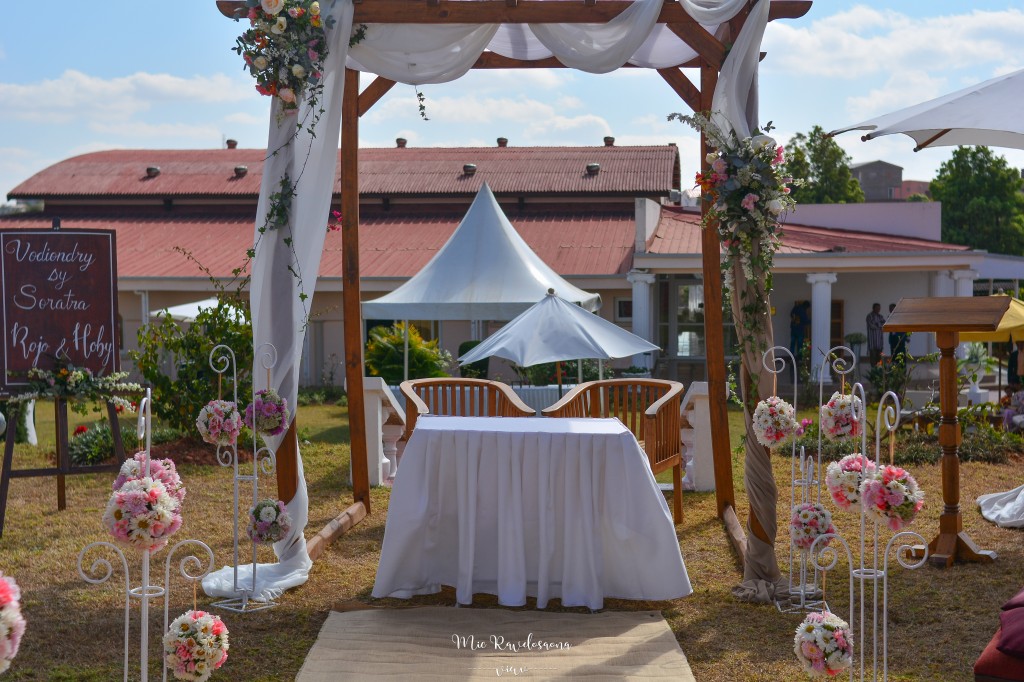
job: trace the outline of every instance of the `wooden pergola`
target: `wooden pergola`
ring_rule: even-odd
[[[378,76],[360,93],[359,72],[345,68],[341,137],[341,199],[343,254],[343,306],[346,379],[350,415],[363,415],[363,336],[360,303],[358,137],[359,117],[366,114],[397,82]],[[634,4],[630,0],[355,0],[353,24],[443,24],[606,23]],[[745,551],[745,536],[736,516],[727,413],[727,379],[723,330],[720,243],[715,229],[704,229],[702,235],[706,354],[717,508],[740,555]],[[697,53],[697,58],[656,71],[690,109],[701,113],[712,109],[712,96],[730,44],[736,39],[756,1],[752,0],[713,36],[674,0],[666,0],[657,19]],[[325,544],[370,512],[367,442],[363,418],[350,418],[351,458],[354,504],[310,542],[309,553],[314,559]],[[292,432],[277,452],[279,498],[290,501],[297,486],[296,453],[297,443]],[[532,61],[512,59],[485,50],[474,65],[474,69],[567,68],[554,57]],[[769,20],[800,18],[809,11],[812,0],[771,0]],[[242,0],[216,0],[221,13],[231,18],[245,12]],[[682,72],[684,68],[699,68],[699,85]],[[701,137],[701,166],[706,169],[707,142]]]

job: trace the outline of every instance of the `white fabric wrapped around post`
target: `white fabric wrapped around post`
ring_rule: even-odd
[[[278,369],[271,386],[295,409],[301,354],[309,307],[314,291],[328,220],[340,130],[343,75],[353,15],[353,0],[340,0],[330,8],[335,26],[324,29],[330,50],[324,62],[322,102],[311,108],[304,99],[295,115],[286,115],[276,97],[271,106],[268,147],[257,213],[255,255],[250,296],[255,347],[271,342],[279,351]],[[305,583],[312,564],[307,552],[304,531],[308,518],[308,501],[301,457],[296,446],[298,484],[294,497],[285,504],[294,524],[286,537],[273,545],[279,563],[258,566],[255,600],[274,598],[284,590]],[[285,176],[296,186],[287,226],[259,234],[259,227],[266,224],[271,194],[279,189]],[[228,566],[205,577],[203,589],[210,596],[234,597],[232,568]],[[251,579],[252,565],[239,566],[239,584]],[[322,105],[325,111],[318,120],[314,138],[309,125]],[[283,440],[283,436],[264,439],[275,452]],[[263,374],[257,361],[253,379],[258,382]],[[300,130],[295,129],[297,122],[305,122]]]

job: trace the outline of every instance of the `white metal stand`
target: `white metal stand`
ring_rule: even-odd
[[[113,543],[104,541],[91,543],[81,550],[77,562],[78,573],[87,583],[102,584],[111,578],[115,567],[108,559],[101,557],[95,559],[87,572],[83,567],[83,561],[86,555],[95,549],[104,548],[112,550],[119,559],[124,576],[124,681],[128,680],[128,658],[130,638],[130,608],[132,599],[138,599],[140,604],[140,677],[143,682],[148,681],[149,627],[149,600],[163,597],[163,633],[167,630],[169,622],[169,609],[170,571],[173,557],[180,548],[192,544],[192,552],[204,551],[207,559],[206,564],[193,552],[180,560],[179,571],[184,580],[198,584],[212,569],[214,562],[213,552],[206,544],[197,540],[187,539],[178,542],[167,552],[163,586],[153,585],[150,581],[151,556],[154,552],[142,550],[141,584],[135,587],[131,586],[128,562],[123,551]],[[139,406],[138,437],[145,440],[145,477],[150,475],[150,460],[152,433],[151,406],[151,392],[149,388]],[[164,682],[167,680],[167,667],[164,661],[162,668]],[[189,571],[201,570],[202,574],[194,574]]]
[[[849,675],[849,680],[879,679],[879,665],[882,669],[882,681],[888,680],[888,593],[889,559],[892,554],[903,568],[913,570],[925,564],[928,555],[927,544],[922,536],[912,531],[901,531],[892,536],[880,553],[878,524],[868,520],[862,505],[860,517],[859,555],[856,563],[849,544],[838,533],[820,536],[811,547],[811,561],[816,571],[826,572],[835,569],[841,552],[834,544],[825,546],[829,540],[837,540],[845,552],[849,569],[849,595],[850,611],[848,622],[855,641],[854,656]],[[879,402],[875,423],[874,465],[880,466],[880,440],[883,429],[892,437],[899,424],[900,406],[898,397],[892,392],[887,392]],[[862,401],[857,418],[866,426],[866,398],[863,386],[857,382],[850,392]],[[861,451],[864,464],[872,460],[868,457],[866,428],[861,428]],[[913,557],[914,545],[924,546],[924,550],[918,558]],[[882,589],[882,599],[879,605],[879,582]],[[881,638],[878,631],[879,621],[882,626]],[[859,617],[854,618],[859,606]],[[882,655],[879,659],[879,643]]]
[[[265,445],[259,447],[260,435],[253,429],[254,449],[251,474],[242,474],[239,470],[237,438],[230,446],[217,446],[217,460],[221,466],[233,466],[233,590],[236,596],[214,602],[212,606],[235,612],[251,612],[275,607],[279,604],[272,597],[256,597],[257,561],[258,542],[251,540],[251,582],[248,587],[240,586],[238,581],[239,545],[240,484],[251,484],[253,508],[258,502],[258,478],[261,471],[266,475],[273,475],[276,469],[276,456],[273,450]],[[231,348],[221,343],[212,349],[209,358],[210,367],[221,376],[231,369],[234,404],[238,407],[237,370],[235,354]],[[270,373],[277,361],[277,350],[271,343],[264,343],[257,350],[261,366],[266,370],[267,388],[270,388]],[[255,403],[257,377],[253,376],[253,402]]]

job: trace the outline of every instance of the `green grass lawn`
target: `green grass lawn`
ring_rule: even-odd
[[[0,541],[0,569],[16,577],[23,589],[23,605],[29,626],[20,652],[6,678],[16,680],[120,680],[124,582],[119,568],[109,583],[90,586],[78,576],[74,560],[87,543],[109,539],[99,521],[110,490],[111,474],[68,477],[68,510],[57,513],[54,478],[13,480],[4,537]],[[946,571],[925,567],[912,572],[897,567],[890,575],[890,677],[894,680],[970,680],[973,662],[998,625],[998,606],[1024,586],[1024,543],[1021,531],[999,529],[981,519],[972,501],[979,493],[1010,489],[1021,483],[1021,463],[1006,465],[965,464],[961,469],[964,527],[982,547],[998,551],[1000,558],[992,565],[960,564]],[[685,493],[685,520],[678,528],[680,545],[695,592],[687,598],[666,602],[606,601],[609,610],[659,610],[665,616],[700,681],[714,682],[804,680],[792,652],[792,636],[800,616],[780,613],[773,607],[737,603],[729,593],[742,574],[715,513],[714,493]],[[328,548],[313,567],[308,584],[285,593],[277,609],[249,614],[222,614],[231,632],[231,658],[213,680],[292,680],[333,604],[353,600],[389,606],[407,603],[396,600],[374,600],[370,596],[384,532],[389,490],[373,489],[371,515]],[[346,409],[322,405],[300,409],[303,460],[310,498],[309,537],[351,503]],[[189,493],[184,504],[185,525],[174,539],[199,538],[214,548],[217,568],[231,561],[231,478],[229,468],[189,465],[180,468]],[[911,468],[929,496],[915,529],[929,539],[935,533],[940,509],[940,468],[930,465]],[[43,406],[38,412],[41,448],[17,447],[16,467],[46,458],[45,450],[52,441],[52,417]],[[827,580],[828,601],[839,614],[848,614],[848,586],[844,572],[835,572]],[[192,606],[192,589],[179,579],[172,582],[171,618]],[[789,458],[774,456],[781,508],[788,506]],[[733,456],[740,520],[746,517],[741,453]],[[414,604],[455,604],[452,592],[411,599]],[[853,544],[854,517],[836,511],[836,524]],[[132,609],[132,662],[137,666],[138,606]],[[730,412],[733,448],[741,442],[741,414]],[[788,568],[789,554],[783,524],[777,549],[781,565]],[[138,554],[127,549],[133,585],[138,582]],[[494,597],[479,596],[476,608],[497,607]],[[166,549],[153,559],[162,580]],[[151,675],[158,674],[156,645],[151,650]],[[151,642],[160,636],[156,616],[150,629]],[[273,479],[267,479],[262,489],[274,495]],[[199,592],[200,609],[211,602]]]

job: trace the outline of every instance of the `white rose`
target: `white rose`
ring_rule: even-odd
[[[268,65],[268,62],[266,58],[262,56],[257,56],[253,61],[254,67],[261,71],[266,69]]]
[[[276,35],[280,35],[284,33],[287,28],[287,19],[283,16],[279,16],[275,24],[271,28],[271,33]]]
[[[260,520],[266,522],[270,522],[274,521],[277,515],[276,509],[268,506],[261,509],[260,514]]]
[[[767,207],[768,211],[772,213],[773,215],[777,215],[782,212],[783,208],[782,202],[777,199],[773,199],[768,202]]]
[[[295,77],[300,79],[305,77],[306,73],[304,67],[300,64],[294,64],[291,69],[292,73]]]
[[[287,103],[294,103],[296,100],[295,94],[293,90],[289,88],[283,88],[278,91],[278,97],[283,101]]]
[[[261,0],[261,7],[267,14],[276,15],[284,9],[284,0]]]
[[[759,151],[768,145],[773,150],[776,148],[777,144],[773,138],[767,135],[756,135],[751,140],[751,146],[755,151]]]

